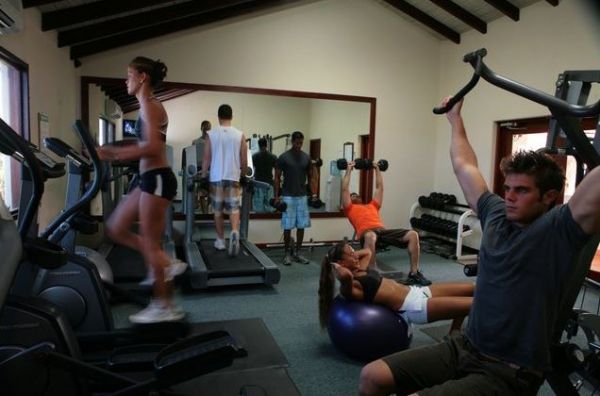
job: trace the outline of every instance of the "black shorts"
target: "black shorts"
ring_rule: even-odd
[[[376,245],[379,246],[389,245],[394,246],[400,248],[405,248],[408,246],[408,242],[403,241],[404,236],[411,230],[403,229],[393,229],[377,228],[365,231],[362,235],[360,240],[361,246],[364,246],[364,236],[368,231],[374,232],[377,236],[377,240]]]
[[[165,168],[158,168],[147,171],[140,175],[140,185],[141,191],[164,198],[171,201],[175,196],[177,191],[177,180],[170,166]]]

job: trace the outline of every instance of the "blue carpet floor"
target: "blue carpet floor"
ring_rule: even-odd
[[[352,360],[341,354],[331,345],[326,331],[321,330],[318,323],[317,296],[320,261],[325,252],[325,248],[316,248],[312,251],[308,250],[302,253],[312,261],[307,265],[295,264],[289,267],[280,265],[281,273],[281,282],[273,287],[262,286],[226,287],[207,291],[177,292],[177,301],[187,311],[189,320],[193,322],[212,321],[259,317],[263,320],[289,362],[288,373],[303,396],[336,396],[357,394],[358,377],[362,364]],[[465,277],[460,264],[437,256],[423,253],[421,259],[422,272],[432,281],[473,281],[476,279]],[[377,256],[384,269],[408,272],[408,258],[405,250],[392,249]],[[433,344],[435,340],[419,328],[438,327],[445,323],[439,322],[434,324],[415,326],[412,347]],[[129,305],[120,305],[114,309],[115,320],[118,325],[127,326],[127,316],[139,308]],[[282,250],[265,251],[276,263],[282,263]],[[553,395],[546,383],[540,391],[539,395]],[[586,300],[586,304],[597,304],[598,298],[591,298],[591,291]],[[597,305],[593,305],[590,309],[595,312]],[[211,394],[205,390],[201,394]]]

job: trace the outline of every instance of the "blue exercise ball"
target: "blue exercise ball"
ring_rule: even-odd
[[[409,348],[412,337],[412,330],[409,324],[397,313],[386,307],[377,304],[348,300],[339,295],[333,300],[330,313],[328,327],[328,334],[335,347],[348,356],[364,362],[375,360],[382,357]]]

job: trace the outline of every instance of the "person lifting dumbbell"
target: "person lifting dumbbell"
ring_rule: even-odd
[[[338,168],[346,169],[345,175],[342,181],[342,209],[355,230],[357,238],[361,240],[361,247],[371,250],[371,257],[369,265],[372,269],[375,265],[376,242],[379,240],[384,243],[401,248],[407,248],[410,260],[410,271],[408,276],[407,283],[414,285],[428,286],[432,283],[419,271],[419,261],[420,251],[418,234],[415,230],[399,229],[386,229],[379,213],[383,200],[383,180],[381,172],[387,170],[389,163],[385,160],[381,160],[375,163],[371,160],[358,159],[351,162],[341,159],[338,163]],[[349,187],[353,168],[362,169],[375,169],[376,181],[374,196],[368,204],[363,203],[362,197],[356,193],[350,193]]]

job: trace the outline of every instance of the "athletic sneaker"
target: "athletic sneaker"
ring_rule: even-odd
[[[292,263],[292,257],[290,255],[286,254],[283,260],[283,265],[290,266]]]
[[[132,323],[141,324],[147,324],[163,322],[177,321],[182,320],[185,316],[185,312],[180,308],[172,306],[168,307],[163,305],[164,303],[155,299],[145,308],[136,314],[129,315],[129,319]]]
[[[305,265],[310,263],[310,260],[309,260],[302,256],[298,254],[296,254],[292,256],[292,258],[293,260],[298,263],[305,264]]]
[[[414,285],[427,286],[431,285],[432,282],[425,277],[420,271],[418,271],[413,273],[413,272],[409,273],[408,277],[407,278],[407,283],[410,285]]]
[[[227,250],[226,249],[225,241],[223,239],[219,239],[217,238],[214,243],[214,248],[219,251]]]
[[[237,231],[231,231],[229,243],[229,250],[228,252],[229,256],[237,256],[239,252],[240,245],[239,244],[239,232]]]
[[[176,258],[172,259],[169,265],[165,270],[165,281],[172,281],[175,277],[184,273],[187,268],[187,263]],[[141,286],[152,286],[155,280],[153,270],[149,270],[147,275],[145,279],[138,283]]]
[[[171,261],[169,265],[165,270],[165,281],[170,281],[174,279],[176,277],[184,273],[187,268],[187,263],[176,258]]]

